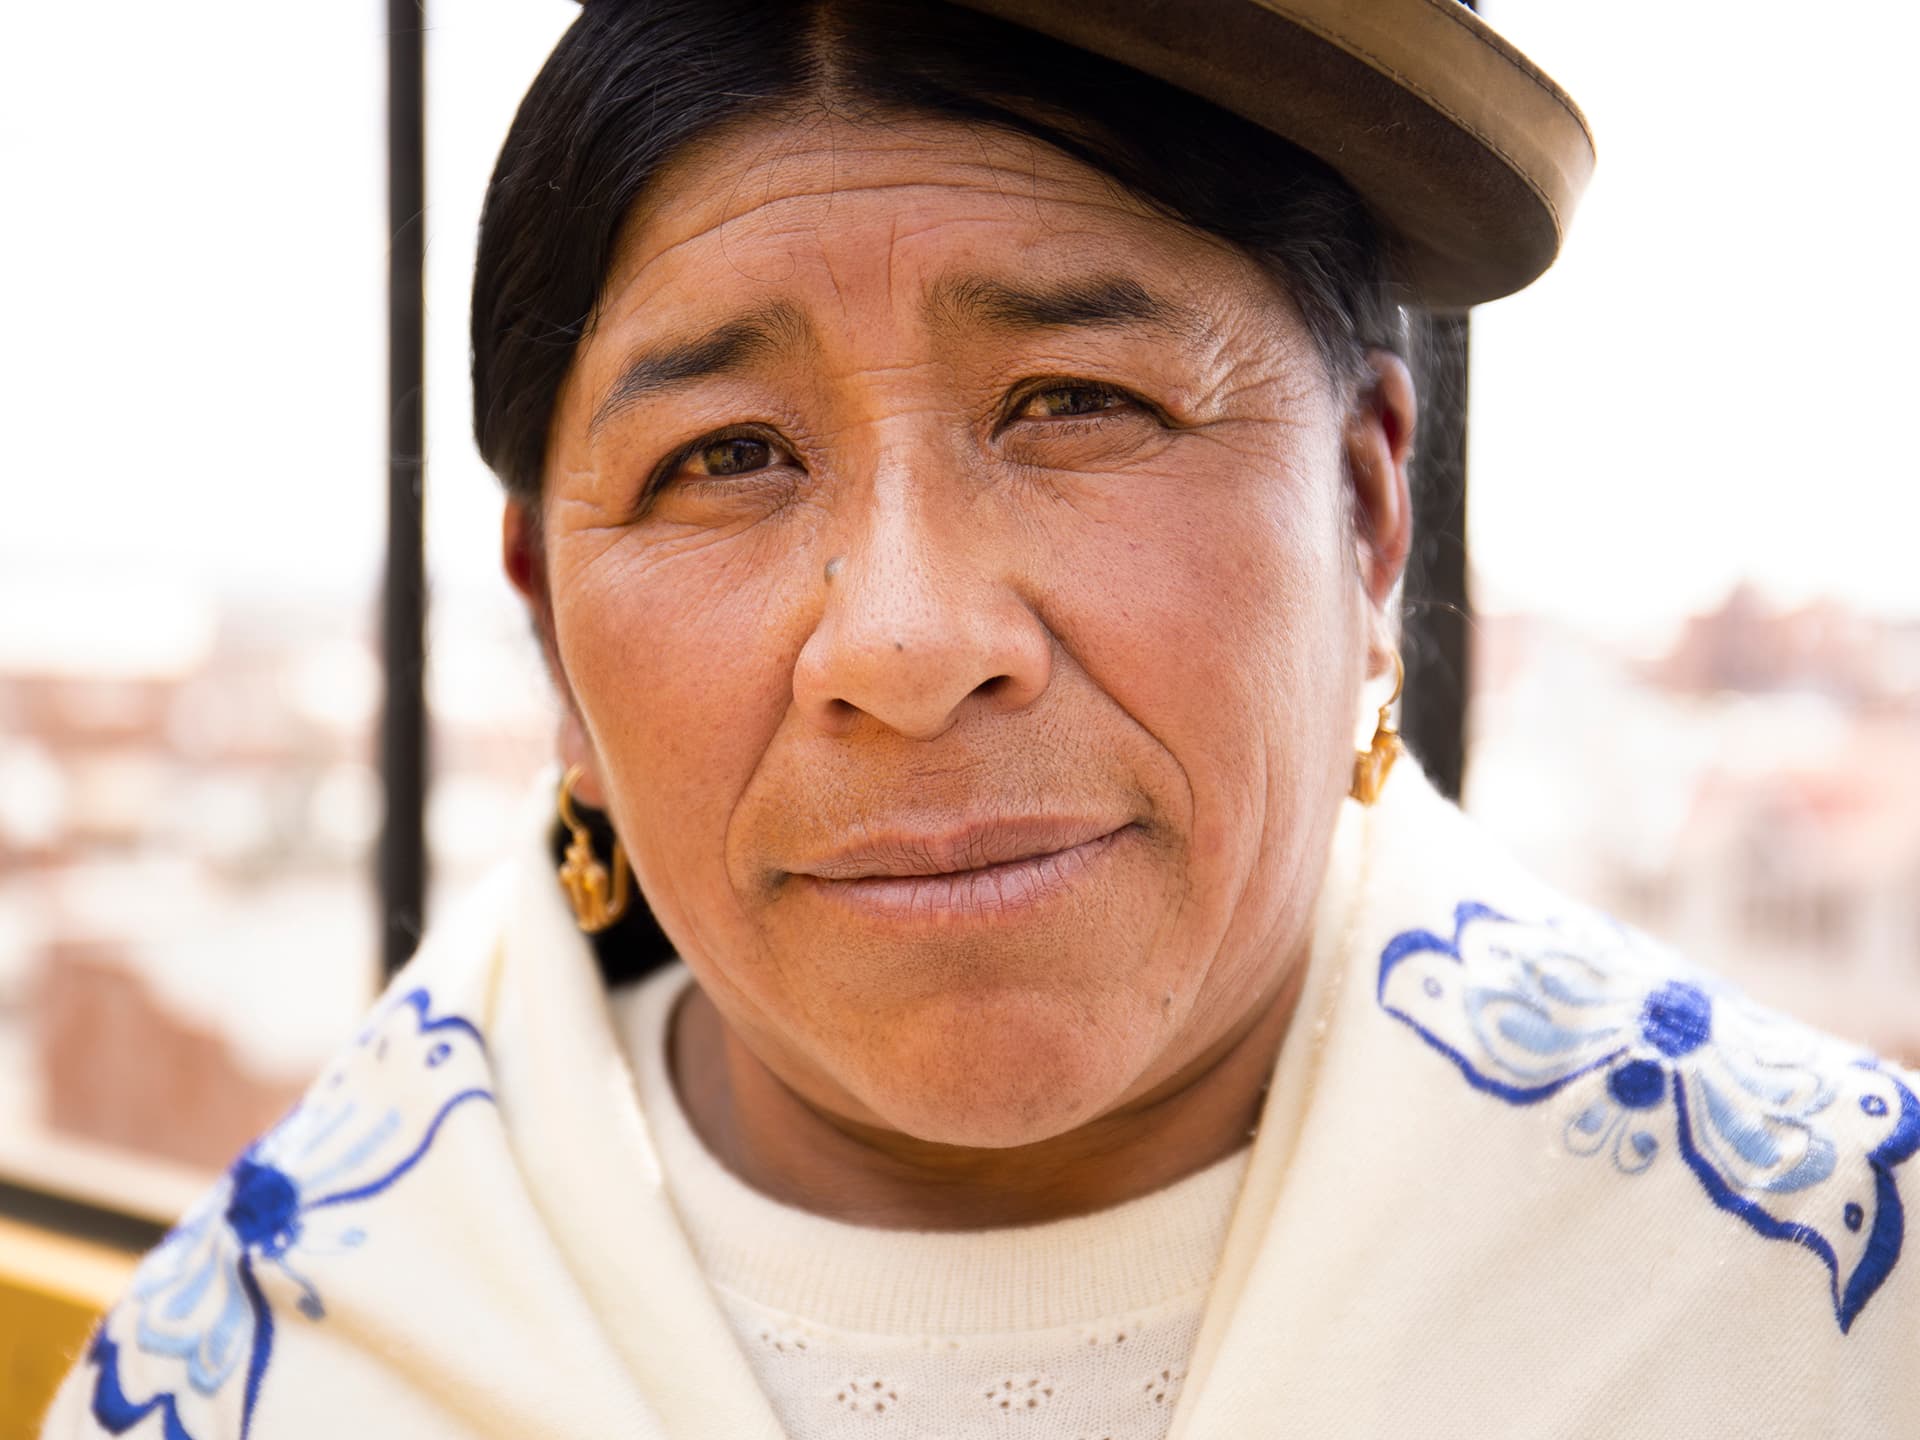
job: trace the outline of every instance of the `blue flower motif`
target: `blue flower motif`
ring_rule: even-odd
[[[1801,1245],[1825,1263],[1838,1327],[1845,1333],[1890,1273],[1903,1245],[1904,1211],[1893,1171],[1920,1148],[1920,1100],[1894,1070],[1819,1033],[1760,1008],[1637,933],[1595,915],[1572,915],[1544,924],[1522,923],[1474,901],[1457,906],[1451,938],[1416,929],[1395,936],[1381,954],[1376,996],[1382,1008],[1450,1060],[1473,1087],[1517,1107],[1566,1096],[1565,1144],[1577,1156],[1605,1155],[1622,1175],[1644,1174],[1669,1144],[1713,1202],[1763,1236]]]
[[[367,1240],[350,1208],[387,1190],[423,1160],[451,1112],[469,1100],[489,1100],[484,1039],[468,1021],[454,1016],[433,1017],[427,990],[415,989],[380,1010],[345,1057],[284,1120],[241,1155],[214,1188],[138,1267],[126,1298],[100,1324],[87,1353],[97,1372],[92,1399],[93,1416],[110,1434],[123,1434],[150,1415],[159,1414],[165,1440],[231,1433],[247,1436],[273,1351],[276,1318],[259,1281],[264,1270],[285,1278],[298,1291],[297,1310],[311,1322],[326,1316],[320,1293],[300,1269],[308,1259],[346,1254]],[[395,1066],[412,1068],[420,1078],[386,1079]]]

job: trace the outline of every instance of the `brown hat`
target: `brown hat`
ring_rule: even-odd
[[[1580,111],[1566,93],[1458,0],[958,0],[962,3],[1161,78],[1251,120],[1327,162],[1352,185],[1394,237],[1417,298],[1434,308],[1457,308],[1509,294],[1529,284],[1554,260],[1595,161],[1591,133]]]
[[[1591,130],[1570,97],[1459,0],[954,0],[961,4],[1155,76],[1238,114],[1324,160],[1350,184],[1391,234],[1416,300],[1435,309],[1458,309],[1518,291],[1542,274],[1556,256],[1595,161]]]

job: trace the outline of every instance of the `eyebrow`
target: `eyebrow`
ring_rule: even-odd
[[[972,276],[943,281],[930,292],[926,309],[935,328],[950,329],[972,327],[1017,330],[1144,325],[1190,336],[1206,330],[1207,320],[1194,309],[1157,297],[1130,276],[1106,275],[1029,287],[990,277]],[[631,354],[588,422],[589,435],[644,397],[745,368],[757,358],[804,342],[812,333],[803,314],[790,303],[778,302],[729,319],[700,336],[661,342]]]
[[[731,318],[700,336],[661,342],[631,354],[589,421],[589,435],[642,398],[708,378],[737,371],[761,356],[799,344],[811,333],[802,314],[790,304],[777,303]]]
[[[1205,329],[1205,321],[1198,311],[1154,295],[1133,278],[1119,275],[1101,275],[1040,286],[1024,286],[989,277],[975,276],[946,281],[936,287],[929,298],[929,311],[936,324],[948,328],[969,326],[1018,330],[1145,325],[1189,335]]]

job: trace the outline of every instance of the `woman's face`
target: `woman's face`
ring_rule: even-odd
[[[661,179],[624,237],[599,318],[564,385],[550,435],[538,561],[523,572],[578,720],[589,798],[608,805],[649,902],[738,1042],[806,1101],[844,1119],[948,1143],[999,1148],[1053,1137],[1190,1077],[1280,995],[1303,957],[1332,827],[1350,776],[1360,684],[1405,547],[1404,455],[1412,398],[1396,361],[1356,404],[1333,384],[1286,295],[1243,254],[1153,214],[1092,170],[1043,146],[948,122],[818,116],[743,129],[685,156]],[[508,546],[535,532],[510,513]]]

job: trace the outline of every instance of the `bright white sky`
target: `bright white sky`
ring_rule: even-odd
[[[1622,635],[1714,603],[1742,575],[1789,601],[1825,593],[1875,612],[1920,617],[1920,465],[1912,439],[1920,291],[1913,283],[1917,121],[1906,102],[1920,48],[1920,7],[1903,0],[1685,0],[1653,10],[1597,0],[1484,0],[1487,13],[1578,97],[1599,135],[1601,166],[1562,263],[1531,291],[1476,314],[1471,526],[1481,604],[1546,612]],[[0,456],[0,638],[51,623],[49,599],[81,581],[122,628],[163,622],[168,590],[295,588],[371,605],[384,521],[383,3],[103,0],[93,5],[10,5],[0,25],[0,172],[9,177],[9,222],[0,238],[0,400],[8,441]],[[441,587],[495,592],[498,498],[467,437],[466,298],[479,195],[515,102],[574,7],[568,0],[435,0],[430,41],[430,557]]]
[[[1471,537],[1483,606],[1546,611],[1614,631],[1713,604],[1744,574],[1784,601],[1825,593],[1876,613],[1920,617],[1920,454],[1912,435],[1920,384],[1920,287],[1914,284],[1920,131],[1912,96],[1920,49],[1920,8],[1906,0],[1684,0],[1654,7],[1587,0],[1484,0],[1487,15],[1579,99],[1596,133],[1601,163],[1560,264],[1526,293],[1475,312],[1471,415]]]

